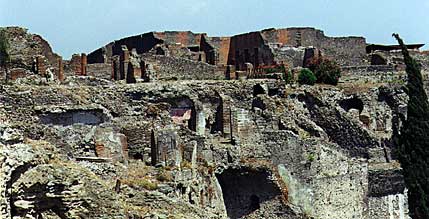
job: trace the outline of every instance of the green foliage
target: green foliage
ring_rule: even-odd
[[[286,69],[284,65],[280,65],[273,67],[264,69],[265,73],[281,73],[286,72]]]
[[[161,169],[158,173],[156,177],[157,180],[163,182],[168,182],[173,180],[173,178],[172,174],[168,171]]]
[[[308,65],[309,69],[313,71],[317,79],[317,83],[322,83],[326,84],[337,85],[340,77],[341,77],[341,69],[340,67],[335,61],[324,58],[315,58],[309,61]]]
[[[317,79],[313,72],[311,70],[307,69],[302,69],[299,74],[298,77],[298,82],[301,84],[314,85]]]
[[[9,48],[9,43],[6,34],[4,30],[0,29],[0,67],[6,67],[7,65],[10,61],[10,57],[8,52]]]
[[[186,160],[182,160],[181,164],[180,165],[182,169],[192,169],[192,163]]]
[[[142,187],[148,190],[155,190],[159,187],[158,186],[155,182],[151,182],[150,180],[142,178],[143,179],[138,179],[134,181],[133,180],[134,185],[138,187]]]
[[[315,159],[315,154],[311,153],[307,155],[307,158],[308,162],[313,162]]]
[[[404,171],[404,176],[406,184],[409,190],[409,205],[412,218],[417,219],[425,219],[429,218],[429,155],[429,104],[427,96],[423,87],[423,81],[419,66],[415,60],[410,56],[407,49],[399,35],[395,34],[393,36],[397,39],[402,49],[408,78],[407,91],[409,98],[407,109],[407,118],[401,129],[400,136],[396,129],[394,141],[398,145],[397,152],[399,160]]]
[[[292,71],[288,70],[290,71],[285,71],[283,74],[283,78],[286,84],[289,84],[293,82],[293,75]]]

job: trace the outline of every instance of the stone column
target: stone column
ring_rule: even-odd
[[[81,74],[81,58],[79,54],[73,54],[70,62],[72,67],[74,70],[76,76],[80,76]]]
[[[46,73],[46,69],[44,61],[44,57],[39,55],[39,56],[36,57],[36,64],[37,72],[40,76],[44,77]]]
[[[126,75],[128,71],[128,67],[130,59],[130,55],[129,51],[126,46],[123,45],[122,48],[120,59],[120,78],[118,79],[122,80],[125,79]]]
[[[58,72],[57,74],[58,80],[62,82],[65,79],[64,74],[63,68],[62,57],[59,57],[58,60]]]
[[[82,76],[86,76],[87,74],[87,57],[85,53],[82,53],[81,56],[81,74]]]
[[[120,80],[120,57],[117,55],[116,55],[112,57],[112,79],[115,80]]]

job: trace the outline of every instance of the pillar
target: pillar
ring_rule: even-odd
[[[37,56],[36,59],[36,66],[37,72],[40,76],[44,77],[46,73],[46,69],[44,61],[44,57],[42,56]]]
[[[115,80],[120,80],[120,57],[117,55],[116,55],[112,57],[112,79]]]
[[[87,57],[85,53],[82,53],[81,56],[81,74],[82,76],[86,76],[87,74]]]
[[[128,67],[130,59],[130,55],[129,51],[126,46],[123,45],[120,57],[120,78],[118,79],[122,80],[125,79],[126,75],[128,71]]]
[[[80,76],[81,74],[81,58],[79,54],[73,54],[70,62],[72,67],[74,71],[76,76]]]
[[[57,74],[58,80],[62,82],[62,80],[63,82],[65,78],[64,76],[64,72],[63,68],[62,57],[59,57],[58,60],[58,72]]]

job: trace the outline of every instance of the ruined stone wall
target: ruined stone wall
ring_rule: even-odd
[[[88,64],[87,67],[87,75],[108,80],[111,80],[112,78],[112,64],[98,63],[94,63],[96,64]]]
[[[163,40],[164,43],[168,45],[171,44],[180,44],[185,47],[196,45],[199,46],[201,41],[201,37],[205,34],[198,33],[194,33],[190,31],[167,31],[163,32],[155,32],[154,35],[157,38]]]
[[[307,28],[297,28],[275,29],[269,29],[261,31],[265,44],[277,44],[281,46],[287,45],[288,46],[298,47],[302,46],[307,47],[309,46],[320,47],[320,42],[324,37],[323,32],[314,28]]]
[[[155,55],[143,55],[143,59],[146,64],[151,64],[153,65],[158,76],[158,79],[163,80],[170,80],[174,79],[183,80],[211,80],[222,79],[225,77],[224,74],[223,69],[217,67],[206,63],[192,61],[187,59],[171,57],[167,56]]]
[[[206,62],[210,64],[217,65],[227,65],[228,59],[228,55],[230,46],[230,42],[231,38],[229,37],[208,37],[204,35],[203,34],[201,41],[200,49],[206,54]]]
[[[26,29],[18,27],[6,27],[4,29],[10,45],[9,52],[12,62],[12,66],[23,67],[27,69],[31,69],[33,62],[35,57],[39,55],[46,57],[47,61],[50,66],[56,66],[57,60],[60,57],[54,53],[51,47],[48,42],[39,35],[33,34],[28,33]]]
[[[322,52],[326,57],[334,59],[338,63],[343,66],[355,66],[364,64],[364,60],[366,55],[366,42],[365,38],[361,37],[326,37],[321,43],[320,48]]]
[[[361,37],[326,37],[322,31],[312,28],[288,28],[286,29],[269,29],[258,32],[253,32],[245,34],[237,35],[231,38],[231,46],[229,54],[229,59],[228,63],[240,66],[247,62],[251,63],[255,66],[262,65],[270,65],[283,63],[295,66],[302,66],[303,54],[290,48],[310,47],[314,47],[320,49],[325,56],[334,60],[343,66],[362,65],[366,56],[366,45],[365,38]]]
[[[120,55],[122,51],[122,45],[127,46],[128,50],[136,49],[137,53],[140,54],[145,53],[152,49],[154,46],[163,42],[162,40],[155,37],[153,32],[143,34],[129,37],[118,40],[111,43],[107,45],[88,54],[88,64],[99,63],[110,63],[112,56]]]
[[[252,63],[256,68],[260,65],[270,65],[274,64],[273,54],[269,47],[265,44],[261,35],[260,32],[252,32],[252,33],[237,35],[232,37],[231,39],[228,57],[228,65],[235,65],[237,70],[241,70],[245,68],[244,65],[246,63]]]
[[[269,218],[279,212],[278,218],[302,218],[290,213],[303,213],[316,219],[371,218],[407,218],[406,195],[399,165],[386,160],[383,148],[377,148],[380,154],[368,156],[349,153],[362,145],[349,140],[346,148],[335,133],[342,133],[350,139],[359,138],[365,140],[368,136],[354,129],[360,129],[372,132],[350,116],[340,103],[346,98],[339,87],[315,86],[303,86],[285,91],[282,83],[271,80],[248,80],[243,81],[192,81],[143,83],[128,85],[119,83],[111,86],[6,86],[6,91],[0,94],[1,99],[5,100],[5,107],[0,108],[0,117],[22,132],[22,137],[49,141],[76,163],[81,162],[74,160],[91,158],[93,162],[83,162],[88,169],[105,178],[117,180],[126,169],[109,168],[110,163],[95,163],[116,160],[126,160],[127,149],[131,159],[142,160],[150,164],[152,130],[175,130],[174,145],[167,150],[163,160],[174,166],[171,179],[160,182],[157,191],[174,198],[174,209],[190,205],[197,209],[203,209],[209,213],[216,209],[222,209],[222,191],[238,193],[236,201],[230,196],[225,196],[225,205],[234,211],[252,218]],[[378,87],[373,87],[374,92],[368,93],[364,108],[372,113],[392,114],[391,110],[384,108],[378,111],[372,110],[375,105],[387,107],[379,102]],[[213,173],[219,174],[231,168],[244,176],[238,186],[228,179],[226,183],[218,185]],[[190,126],[174,123],[174,108],[194,111],[191,116],[197,120]],[[118,194],[124,194],[124,200],[129,200],[129,188],[140,201],[147,194],[156,194],[132,185],[125,187],[118,186]],[[304,100],[309,94],[313,94],[319,113],[314,117],[310,116],[313,109],[310,102]],[[143,164],[142,174],[154,169],[154,179],[161,170],[170,171],[166,168],[147,166]],[[245,176],[246,168],[258,173],[266,171],[270,173]],[[0,141],[14,135],[2,131],[0,125]],[[161,153],[165,142],[157,143],[152,145]],[[388,168],[377,168],[371,163],[375,160]],[[157,205],[162,201],[153,201],[143,203]],[[185,97],[194,104],[181,102]],[[348,130],[344,133],[337,130]],[[235,137],[231,141],[230,134]],[[281,198],[288,199],[284,203]],[[335,130],[329,131],[328,126]],[[292,211],[288,206],[294,206]]]
[[[111,62],[111,58],[116,55],[120,55],[122,49],[122,45],[125,45],[129,50],[136,49],[138,54],[142,54],[147,52],[154,48],[157,45],[163,44],[166,45],[170,45],[174,51],[180,52],[179,50],[183,47],[185,48],[189,46],[200,46],[201,38],[203,34],[193,33],[189,31],[167,31],[165,32],[152,32],[146,33],[139,35],[127,37],[113,42],[92,52],[88,56],[88,64],[99,63],[104,63]],[[179,47],[175,49],[174,47]]]

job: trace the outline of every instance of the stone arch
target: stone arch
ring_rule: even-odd
[[[271,173],[267,170],[257,170],[244,167],[234,169],[226,169],[221,173],[216,175],[222,190],[225,205],[228,217],[234,219],[242,218],[260,209],[264,202],[278,201],[278,198],[282,196],[281,190],[274,181],[271,180]]]

